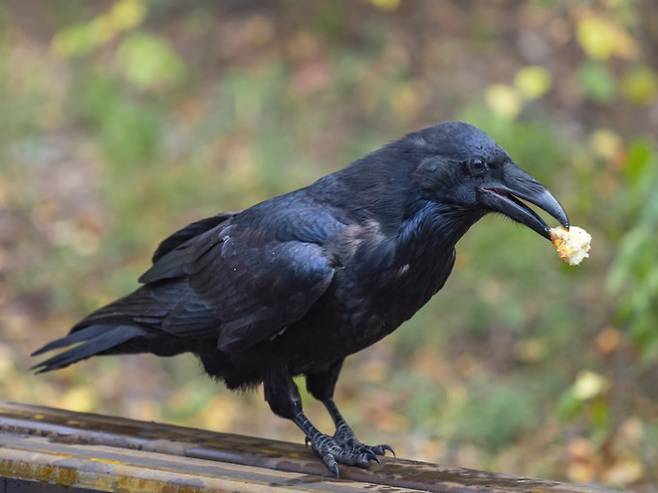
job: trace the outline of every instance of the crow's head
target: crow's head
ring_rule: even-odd
[[[517,166],[503,149],[485,133],[472,125],[460,122],[446,122],[417,132],[411,136],[420,152],[416,176],[425,193],[432,199],[447,205],[452,204],[459,208],[484,213],[499,212],[529,227],[550,240],[549,227],[535,212],[519,199],[525,200],[541,208],[557,219],[563,226],[568,227],[569,223],[566,213],[550,192],[534,178]]]

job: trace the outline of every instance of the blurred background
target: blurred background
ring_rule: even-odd
[[[658,11],[653,0],[537,0],[531,1],[357,0],[308,2],[299,0],[152,1],[5,0],[0,6],[0,394],[5,399],[301,441],[295,426],[272,415],[261,394],[231,394],[205,377],[192,356],[98,358],[54,374],[36,377],[28,373],[30,351],[64,332],[89,311],[134,288],[159,240],[187,222],[225,210],[234,210],[303,185],[412,130],[446,119],[466,120],[490,132],[522,166],[549,186],[569,211],[573,223],[589,230],[594,238],[591,258],[575,269],[562,264],[549,243],[527,229],[496,217],[486,217],[460,242],[456,267],[444,290],[410,321],[387,339],[348,360],[336,398],[363,442],[390,443],[400,456],[541,477],[608,484],[638,491],[657,491],[658,465]],[[333,429],[322,407],[304,396],[308,413],[326,432]]]

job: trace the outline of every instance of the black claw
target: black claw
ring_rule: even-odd
[[[390,446],[386,444],[381,444],[383,445],[379,445],[379,447],[382,451],[382,454],[380,454],[385,456],[386,451],[390,451],[395,458],[396,456],[396,454],[393,448]]]
[[[370,466],[371,460],[381,466],[382,462],[379,456],[385,456],[386,450],[391,451],[394,456],[395,454],[394,450],[388,445],[384,444],[371,447],[363,444],[352,436],[346,436],[334,437],[318,434],[317,436],[309,437],[305,437],[305,444],[310,444],[312,449],[321,459],[331,474],[339,479],[339,464],[342,464],[366,468]]]
[[[332,465],[327,465],[327,466],[330,472],[334,475],[336,479],[339,479],[340,477],[340,473],[338,465],[334,460]]]
[[[371,452],[368,457],[369,460],[373,460],[374,461],[379,465],[381,465],[381,461],[377,455]]]

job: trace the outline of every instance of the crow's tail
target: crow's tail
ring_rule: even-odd
[[[59,348],[76,344],[73,348],[69,349],[35,365],[31,369],[39,373],[60,369],[82,360],[110,351],[114,348],[131,340],[146,335],[145,330],[137,326],[129,325],[118,325],[114,326],[102,325],[91,325],[75,331],[66,336],[51,342],[31,354],[35,356]]]
[[[58,354],[36,365],[32,368],[39,373],[55,370],[97,355],[146,353],[151,353],[161,356],[173,356],[189,349],[186,340],[173,336],[160,328],[172,309],[185,293],[186,285],[176,281],[159,283],[155,286],[146,285],[139,288],[132,293],[98,309],[73,326],[68,335],[50,342],[32,354],[33,357],[55,349],[67,348]]]

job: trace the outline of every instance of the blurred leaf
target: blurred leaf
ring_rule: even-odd
[[[571,481],[584,482],[592,482],[596,477],[596,469],[597,449],[590,439],[582,437],[577,437],[569,442],[566,450],[568,454],[569,460],[567,471],[568,476]]]
[[[611,161],[621,154],[622,148],[622,140],[620,136],[611,130],[607,129],[597,129],[590,135],[590,144],[594,153],[604,159]]]
[[[637,55],[638,49],[634,39],[629,35],[623,27],[606,18],[591,15],[587,15],[578,22],[577,38],[584,51],[592,58],[599,60],[605,60],[614,55],[627,58],[633,58]]]
[[[610,383],[606,378],[599,374],[589,370],[584,370],[577,375],[574,382],[568,391],[563,393],[558,405],[559,414],[565,419],[572,419],[581,414],[585,407],[585,403],[588,403],[592,416],[592,423],[598,427],[603,427],[607,425],[608,421],[608,413],[607,404],[603,401],[596,399],[606,392],[610,388]]]
[[[588,96],[593,100],[599,102],[611,102],[614,98],[616,90],[616,82],[605,64],[593,61],[587,61],[580,65],[578,72],[578,76],[580,83]]]
[[[86,23],[79,23],[69,27],[55,34],[51,46],[53,51],[57,54],[62,56],[83,55],[91,51],[101,44],[105,36],[99,23],[88,22]]]
[[[623,340],[621,333],[615,327],[607,327],[596,335],[595,344],[598,351],[604,354],[607,354],[613,352],[619,348]]]
[[[94,409],[97,404],[97,395],[93,387],[85,386],[73,386],[65,393],[61,397],[58,404],[65,409],[68,409],[81,412],[88,412]]]
[[[144,0],[120,0],[112,6],[109,12],[100,15],[86,22],[77,23],[56,33],[52,40],[51,47],[54,52],[61,56],[78,56],[87,54],[110,40],[119,33],[136,27],[142,22],[146,14],[146,4]]]
[[[183,62],[176,52],[162,39],[145,33],[135,33],[123,40],[118,50],[118,64],[124,75],[130,82],[143,89],[150,89],[174,85],[181,80],[185,73],[185,67]]]
[[[391,11],[396,10],[399,6],[402,0],[369,0],[374,6],[383,10]]]
[[[146,0],[121,0],[116,2],[106,15],[107,21],[115,32],[126,31],[136,27],[144,20],[146,13]]]
[[[647,168],[651,163],[653,158],[653,143],[648,139],[637,139],[632,141],[628,149],[625,166],[625,171],[626,177],[632,184],[637,183],[638,180],[646,174]]]
[[[636,459],[624,459],[614,464],[605,472],[604,477],[605,482],[608,484],[620,486],[625,486],[636,482],[644,477],[644,468],[641,462]]]
[[[591,409],[591,419],[592,427],[596,429],[597,434],[604,433],[609,430],[611,409],[606,399],[596,399],[592,402]]]
[[[550,90],[552,82],[551,74],[545,68],[538,66],[527,66],[517,72],[515,77],[514,84],[524,98],[530,100],[537,99],[543,96]]]
[[[497,84],[488,87],[485,93],[485,101],[489,107],[497,116],[508,119],[513,119],[517,117],[522,108],[521,98],[516,90],[510,86],[501,84]]]
[[[591,371],[584,371],[579,373],[571,389],[571,394],[578,400],[589,400],[597,396],[606,391],[609,385],[608,381],[601,375]]]
[[[653,70],[647,66],[639,66],[633,68],[625,73],[621,82],[621,88],[622,92],[627,99],[637,104],[652,104],[656,99],[658,92],[658,78]]]

